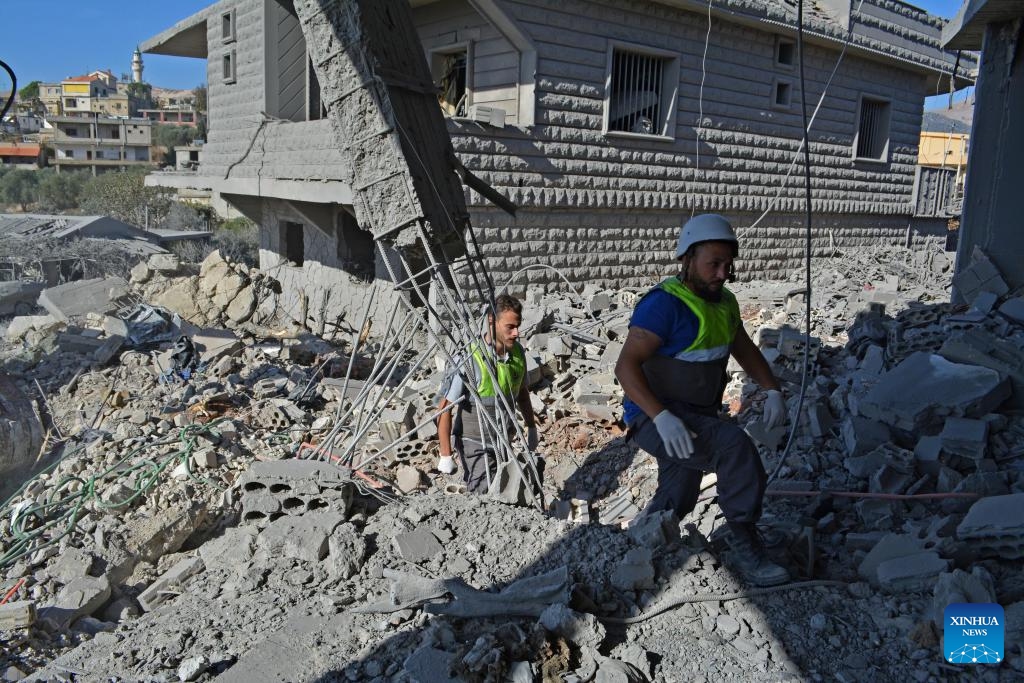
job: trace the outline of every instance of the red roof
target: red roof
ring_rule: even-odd
[[[89,75],[85,75],[83,76],[78,76],[66,78],[61,82],[91,82],[99,79],[95,76]]]
[[[14,144],[0,144],[0,156],[17,156],[29,158],[34,158],[38,156],[40,149],[39,144],[26,144],[22,145]]]

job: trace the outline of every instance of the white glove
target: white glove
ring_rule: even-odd
[[[763,420],[767,428],[770,429],[784,424],[786,417],[786,405],[783,397],[780,391],[776,390],[768,390],[766,393],[766,399],[763,406]]]
[[[452,474],[455,470],[455,462],[452,456],[447,456],[441,455],[437,464],[437,469],[441,472],[447,474]]]
[[[532,452],[536,449],[539,443],[539,437],[537,428],[534,426],[528,428],[526,438],[527,449]]]
[[[682,420],[668,410],[664,410],[653,419],[655,426],[669,456],[678,459],[689,459],[695,451],[690,433]]]

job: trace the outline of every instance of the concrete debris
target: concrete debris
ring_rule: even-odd
[[[794,283],[736,283],[745,324],[782,380],[790,420],[773,434],[759,428],[763,394],[733,365],[723,408],[759,440],[767,471],[774,472],[763,521],[770,550],[800,579],[860,579],[847,589],[788,590],[751,599],[686,601],[743,590],[706,540],[721,523],[714,472],[704,477],[691,515],[640,515],[655,488],[657,463],[625,439],[614,367],[639,292],[588,287],[581,295],[527,290],[522,331],[535,412],[540,416],[543,487],[537,492],[507,464],[489,496],[467,496],[457,477],[437,472],[437,431],[429,425],[441,369],[414,344],[391,373],[374,373],[396,356],[371,334],[359,345],[315,338],[280,307],[273,277],[213,255],[199,267],[152,260],[133,270],[134,298],[176,312],[125,318],[101,305],[61,321],[50,315],[12,321],[1,361],[40,425],[40,442],[28,460],[49,470],[20,475],[0,516],[0,587],[11,599],[0,607],[0,673],[46,680],[106,678],[114,671],[124,680],[648,680],[943,679],[935,621],[946,603],[1007,600],[1007,616],[1024,611],[1017,599],[1024,542],[1024,418],[1020,416],[1024,338],[1017,299],[977,260],[972,309],[948,305],[948,256],[890,249],[853,251],[815,264],[810,341],[802,335],[803,290]],[[885,643],[893,655],[881,664],[847,648],[849,642]],[[1024,654],[1011,644],[1009,627],[1005,673],[1024,672]],[[145,318],[161,329],[143,344],[131,324]],[[805,350],[808,375],[803,410],[796,412]],[[176,353],[181,336],[191,341],[190,358]],[[780,452],[795,424],[791,449]]]
[[[98,278],[96,279],[76,281],[45,289],[41,292],[38,303],[56,320],[67,323],[73,318],[91,313],[102,314],[112,313],[126,304],[129,293],[129,284],[120,278]]]

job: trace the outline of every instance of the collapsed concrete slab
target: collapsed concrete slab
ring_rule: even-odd
[[[967,514],[957,528],[956,534],[959,539],[966,542],[981,556],[995,556],[1010,559],[1018,559],[1024,557],[1024,492],[1007,495],[993,496],[983,498],[972,505]]]
[[[106,314],[112,313],[125,304],[130,290],[127,282],[117,277],[112,277],[70,282],[43,290],[40,294],[38,302],[55,319],[66,322],[74,317],[94,313]]]
[[[983,367],[953,363],[940,356],[918,351],[881,377],[859,404],[860,415],[886,423],[895,428],[909,432],[918,432],[936,428],[946,416],[975,417],[993,411],[1010,396],[1009,382],[997,372]]]

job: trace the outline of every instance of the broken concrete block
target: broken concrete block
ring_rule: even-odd
[[[787,427],[784,425],[779,425],[769,430],[761,419],[749,421],[744,427],[745,432],[757,443],[772,451],[777,450],[782,441],[787,436]]]
[[[0,631],[5,631],[29,627],[35,622],[36,616],[35,603],[29,600],[9,602],[0,606]]]
[[[415,425],[414,419],[415,415],[415,405],[410,402],[399,407],[385,409],[381,414],[378,427],[382,439],[389,443],[399,440],[402,436],[412,430]]]
[[[407,494],[417,490],[422,487],[424,479],[423,473],[415,467],[408,465],[402,465],[397,469],[396,476],[396,485],[401,492]]]
[[[97,611],[111,597],[111,586],[106,576],[98,577],[85,576],[74,579],[59,592],[53,605],[45,607],[40,610],[40,618],[51,622],[62,628],[66,628],[79,618],[90,615]]]
[[[367,548],[366,539],[350,524],[341,524],[333,530],[328,540],[329,555],[325,562],[328,573],[334,580],[346,580],[357,574],[364,564]]]
[[[1009,289],[997,267],[988,258],[976,245],[970,259],[970,265],[954,275],[952,283],[961,298],[969,304],[973,302],[980,292],[985,291],[1001,296],[1007,294]]]
[[[906,557],[924,552],[923,544],[917,537],[909,534],[887,534],[878,541],[861,562],[858,568],[858,574],[873,585],[878,586],[878,568],[882,563]]]
[[[881,346],[873,345],[868,345],[860,362],[858,368],[861,373],[869,375],[879,375],[885,368],[884,350]]]
[[[129,283],[118,277],[74,281],[45,289],[40,294],[38,302],[53,318],[67,323],[71,318],[91,313],[111,314],[119,308],[129,292]]]
[[[130,269],[130,280],[134,283],[143,284],[150,280],[153,274],[153,272],[143,260]]]
[[[88,575],[94,560],[92,554],[75,547],[68,547],[50,566],[46,571],[53,579],[62,584],[69,584],[72,580]]]
[[[627,534],[638,546],[644,547],[654,550],[661,548],[680,539],[679,520],[672,511],[660,511],[643,515],[633,520],[628,527]]]
[[[992,576],[983,568],[979,566],[973,566],[970,573],[956,568],[952,572],[940,574],[934,588],[932,606],[933,621],[941,628],[944,617],[944,611],[947,606],[954,603],[996,603],[996,596]]]
[[[1024,349],[1007,339],[982,328],[974,328],[956,332],[946,339],[938,353],[952,362],[978,365],[998,371],[1001,375],[1010,377],[1012,396],[1007,405],[1014,408],[1024,408]]]
[[[196,556],[181,560],[147,587],[138,597],[139,604],[143,610],[147,612],[151,611],[172,597],[178,595],[185,581],[192,576],[204,570],[205,566],[201,557]]]
[[[193,455],[193,461],[196,467],[204,469],[212,469],[218,467],[218,456],[216,448],[210,447],[197,450]]]
[[[652,551],[648,548],[633,548],[627,552],[624,558],[613,570],[611,581],[614,586],[622,590],[634,590],[645,589],[654,587],[655,570],[652,561]]]
[[[896,494],[904,492],[906,488],[912,481],[912,469],[908,463],[891,461],[886,463],[876,472],[872,475],[869,481],[869,491],[873,493],[891,493]]]
[[[444,548],[432,532],[424,528],[419,528],[411,531],[398,534],[393,538],[393,544],[395,549],[404,560],[416,563],[429,559],[442,552]]]
[[[452,673],[456,658],[455,654],[429,646],[425,646],[418,649],[409,656],[403,664],[404,672],[414,683],[457,683],[463,680],[463,677],[456,676]]]
[[[968,542],[981,556],[995,556],[1011,559],[1024,558],[1024,492],[1009,495],[993,496],[980,499],[973,504],[957,528],[957,538]]]
[[[1005,301],[998,309],[1000,313],[1019,325],[1024,325],[1024,298],[1020,297],[1014,297]]]
[[[182,682],[195,681],[208,667],[210,663],[205,655],[193,656],[182,661],[177,670],[178,679]]]
[[[916,352],[881,377],[859,404],[860,413],[865,417],[877,420],[909,432],[920,431],[937,424],[947,415],[966,416],[978,416],[994,411],[1010,394],[1009,383],[996,372],[987,368],[952,363],[941,356],[924,352]]]
[[[138,556],[141,561],[154,562],[162,556],[177,551],[185,541],[206,518],[206,506],[198,503],[194,508],[172,507],[161,510],[159,514],[137,520],[127,529],[126,540],[128,550]]]
[[[942,453],[942,442],[939,436],[924,436],[920,438],[914,448],[914,456],[917,469],[920,473],[937,476],[940,470],[940,457]]]
[[[939,557],[938,553],[931,551],[927,551],[888,560],[880,563],[876,569],[877,583],[882,589],[892,592],[903,592],[922,591],[935,583],[936,577],[947,570],[949,566],[949,561]]]
[[[313,513],[296,516],[283,516],[271,522],[257,537],[257,545],[267,550],[269,554],[288,557],[313,563],[324,559],[328,553],[328,539],[335,528],[344,521],[342,515],[327,511],[318,511]]]
[[[562,566],[546,573],[517,580],[496,594],[478,590],[467,585],[460,579],[444,580],[444,587],[456,598],[453,602],[445,604],[426,604],[423,609],[430,614],[443,614],[458,617],[505,616],[522,616],[537,617],[552,604],[569,604],[569,582],[568,567]]]
[[[842,422],[841,433],[847,456],[861,456],[871,451],[880,445],[891,442],[890,428],[882,422],[877,420],[859,416],[851,416]]]
[[[553,604],[543,611],[539,619],[542,626],[549,631],[558,635],[575,644],[582,650],[598,649],[606,636],[606,630],[594,614],[577,612],[564,605],[558,604]]]
[[[939,436],[944,451],[979,461],[985,457],[987,448],[988,430],[988,423],[983,420],[955,417],[951,417],[946,419],[943,429]]]

